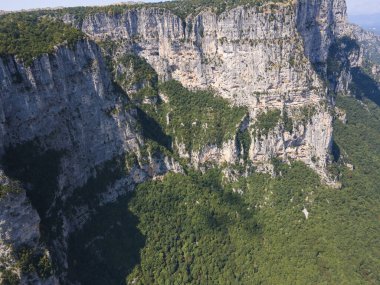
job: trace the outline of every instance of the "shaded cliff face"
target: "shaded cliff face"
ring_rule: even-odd
[[[44,244],[43,245],[39,228],[41,220],[37,212],[32,205],[20,183],[13,181],[6,176],[2,170],[0,170],[0,188],[1,192],[0,203],[0,257],[1,261],[0,270],[0,277],[4,284],[29,284],[35,282],[41,282],[38,284],[57,284],[58,280],[51,274],[52,267],[49,252]],[[26,267],[29,267],[29,275],[23,272]],[[9,192],[7,194],[3,193],[5,189]],[[44,266],[37,266],[43,262]]]
[[[17,254],[7,249],[11,244],[15,249],[26,247],[33,252],[43,253],[46,248],[39,248],[39,243],[43,242],[51,252],[52,259],[59,270],[58,274],[65,274],[67,267],[67,239],[72,232],[81,228],[101,206],[112,202],[133,188],[135,183],[165,173],[169,170],[180,171],[178,163],[161,155],[147,155],[143,160],[134,160],[127,165],[127,159],[132,153],[134,157],[141,158],[140,149],[144,144],[137,126],[135,109],[127,108],[129,100],[123,92],[117,90],[105,65],[99,48],[93,41],[81,40],[71,49],[65,46],[58,47],[53,55],[44,55],[33,61],[32,66],[25,66],[13,57],[0,58],[0,138],[0,150],[3,166],[8,176],[21,181],[27,189],[20,189],[20,194],[6,195],[1,199],[0,256],[13,261],[15,268],[6,266],[12,272],[18,274],[22,284],[28,284],[42,276],[23,271],[17,268]],[[50,284],[57,282],[55,278],[45,281]],[[13,260],[12,254],[16,254]]]
[[[31,67],[26,67],[10,58],[0,60],[1,102],[1,111],[2,123],[1,132],[2,139],[0,149],[3,153],[5,148],[33,140],[38,140],[42,142],[42,148],[60,151],[71,150],[64,157],[62,163],[62,173],[59,179],[60,188],[71,188],[81,186],[91,174],[91,168],[111,159],[127,150],[136,151],[138,143],[136,133],[132,130],[133,120],[131,116],[127,117],[123,122],[118,122],[118,118],[114,118],[106,113],[115,106],[117,98],[108,73],[105,67],[98,47],[90,41],[80,41],[73,50],[64,47],[58,48],[55,54],[50,56],[45,55],[35,61]],[[123,124],[123,128],[119,128],[118,123]]]
[[[324,0],[299,0],[297,4],[297,29],[302,36],[304,43],[305,54],[313,64],[323,68],[327,60],[330,45],[334,40],[342,35],[346,27],[347,15],[347,9],[345,0],[336,0],[332,1]]]
[[[370,32],[366,31],[360,27],[352,24],[347,24],[344,33],[345,35],[353,39],[357,42],[360,47],[360,51],[359,56],[356,56],[357,60],[353,62],[350,58],[351,66],[354,67],[364,67],[373,78],[379,82],[380,82],[380,36]]]
[[[45,55],[34,61],[30,67],[26,67],[11,57],[0,60],[1,102],[1,153],[5,155],[3,161],[10,175],[26,183],[28,197],[39,215],[26,202],[25,193],[18,198],[13,197],[12,208],[21,213],[28,212],[29,221],[9,223],[13,220],[2,217],[7,223],[0,229],[3,235],[14,232],[23,233],[27,224],[29,233],[36,236],[32,239],[24,235],[22,239],[4,240],[5,244],[12,244],[16,249],[25,246],[34,250],[41,241],[45,242],[53,252],[54,261],[64,267],[65,260],[65,236],[83,220],[77,213],[65,213],[55,205],[63,203],[74,189],[84,185],[90,176],[96,175],[95,168],[128,150],[136,150],[138,145],[136,133],[132,132],[133,118],[127,114],[123,121],[106,114],[116,103],[117,96],[101,57],[99,49],[95,44],[89,41],[79,41],[73,50],[60,46],[53,55]],[[25,284],[36,278],[21,270],[19,274]],[[78,211],[85,216],[90,210],[86,208]],[[52,239],[48,237],[48,231],[54,232],[56,237]],[[7,200],[2,200],[4,208],[8,207]],[[83,205],[72,205],[80,209]],[[62,223],[67,225],[57,227]],[[43,236],[41,240],[40,228]],[[52,222],[47,221],[54,218]]]

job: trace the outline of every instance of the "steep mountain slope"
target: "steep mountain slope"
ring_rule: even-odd
[[[286,1],[205,1],[201,0],[88,8],[77,8],[2,15],[0,19],[0,152],[1,158],[0,191],[0,279],[6,284],[118,284],[126,282],[130,284],[304,284],[374,284],[378,282],[378,210],[379,198],[377,176],[380,151],[376,143],[379,129],[379,89],[375,60],[378,38],[347,24],[344,0]],[[365,47],[371,41],[371,52]]]
[[[40,242],[47,243],[49,247],[57,248],[53,256],[59,264],[65,263],[66,239],[70,233],[83,225],[100,204],[105,204],[112,201],[132,187],[133,183],[155,175],[159,175],[169,170],[179,170],[178,164],[160,155],[153,157],[149,155],[143,156],[147,161],[127,166],[126,159],[129,153],[141,157],[140,147],[144,144],[138,129],[135,109],[126,109],[129,100],[112,82],[111,77],[106,67],[99,48],[94,42],[85,39],[76,42],[72,50],[65,46],[57,47],[51,55],[43,55],[27,66],[8,55],[0,60],[1,96],[2,107],[0,112],[1,122],[1,135],[0,150],[7,175],[24,182],[28,196],[41,219],[40,228],[43,235]],[[106,180],[102,184],[98,181],[96,185],[96,194],[88,185],[89,178],[96,177],[100,180],[104,171]],[[5,237],[12,229],[7,226],[3,228]],[[122,170],[129,167],[128,175]],[[32,245],[39,241],[30,240]],[[115,113],[116,108],[121,111]],[[92,195],[89,199],[86,195]],[[21,230],[24,225],[20,224]]]
[[[160,80],[176,79],[190,89],[211,87],[220,95],[237,105],[248,107],[249,114],[245,128],[251,129],[263,113],[276,110],[282,112],[269,130],[268,135],[256,135],[249,131],[249,135],[252,141],[249,152],[249,160],[262,167],[266,167],[272,156],[279,156],[285,159],[300,159],[312,166],[323,174],[328,160],[331,138],[331,121],[326,102],[326,90],[310,62],[305,56],[300,35],[297,30],[297,19],[304,16],[303,5],[296,8],[289,4],[273,4],[273,5],[237,7],[218,15],[209,10],[204,10],[196,15],[190,15],[184,20],[168,11],[157,8],[133,9],[121,14],[99,13],[91,14],[83,18],[81,28],[85,33],[100,41],[115,41],[116,48],[115,54],[133,52],[146,59],[157,72]],[[236,163],[236,147],[231,140],[223,152],[233,152],[228,156],[223,156],[219,162]],[[180,139],[176,144],[183,158],[189,151],[192,156],[205,156],[201,153],[194,154],[192,149],[185,149]],[[285,112],[292,121],[291,125],[292,131],[284,132],[284,118]],[[328,33],[333,31],[323,31],[324,41],[321,48],[325,50],[330,41]],[[76,22],[74,18],[64,17],[67,22]],[[305,110],[311,117],[302,116]],[[305,126],[304,121],[311,123]]]

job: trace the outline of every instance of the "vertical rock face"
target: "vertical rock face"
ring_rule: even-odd
[[[54,167],[57,175],[51,182],[49,176],[54,170],[46,168],[46,173],[39,173],[44,188],[41,196],[32,196],[39,193],[38,185],[27,190],[39,214],[32,208],[23,189],[20,194],[0,199],[0,258],[9,256],[8,243],[16,247],[26,244],[32,249],[37,247],[39,238],[39,223],[54,216],[53,225],[47,225],[54,229],[54,223],[58,224],[55,240],[49,240],[56,262],[64,272],[66,265],[66,240],[71,232],[81,227],[97,209],[93,207],[109,203],[133,187],[133,184],[164,173],[170,170],[180,171],[179,164],[163,156],[149,157],[150,160],[143,164],[130,165],[131,171],[130,175],[118,176],[102,188],[103,193],[93,193],[96,203],[91,208],[80,198],[75,203],[70,200],[81,195],[76,189],[84,186],[91,177],[97,177],[106,167],[107,163],[115,159],[123,162],[124,155],[131,153],[140,156],[141,137],[136,128],[136,121],[134,110],[126,111],[127,98],[116,90],[100,53],[99,47],[92,41],[84,40],[78,42],[74,48],[58,47],[53,55],[44,55],[34,61],[31,66],[25,66],[12,57],[0,59],[0,155],[11,161],[11,170],[17,174],[24,160],[37,168],[34,158]],[[25,171],[27,186],[33,179],[33,168]],[[47,152],[55,154],[54,158],[42,155]],[[72,208],[71,213],[59,207]],[[48,185],[44,180],[54,183]]]
[[[61,153],[61,159],[57,162],[59,170],[56,178],[58,186],[44,190],[54,193],[49,202],[53,208],[54,202],[67,198],[74,189],[83,185],[94,173],[96,167],[127,151],[138,151],[137,134],[132,130],[133,118],[129,115],[114,117],[107,114],[117,103],[111,80],[105,67],[98,47],[90,41],[81,41],[72,49],[60,46],[52,56],[45,55],[34,61],[29,68],[9,57],[0,60],[0,119],[0,153],[4,153],[9,148],[22,146],[32,141],[37,142],[42,151],[51,150]],[[34,252],[38,247],[40,219],[23,192],[18,195],[11,195],[0,202],[1,221],[8,221],[3,225],[1,234],[9,235],[9,238],[1,236],[1,240],[15,248],[26,245]],[[64,253],[56,254],[60,251],[65,252],[61,242],[54,246],[56,258],[64,262]],[[48,209],[37,207],[40,215],[46,218]],[[74,225],[79,223],[80,218],[73,216],[70,221]],[[69,225],[63,231],[62,239],[73,226]],[[36,150],[30,150],[27,156],[31,155]],[[48,157],[46,163],[51,163]],[[39,192],[38,188],[32,191]],[[48,196],[46,192],[43,197]]]
[[[130,115],[123,122],[107,113],[117,104],[110,78],[105,67],[98,47],[90,41],[82,41],[77,44],[74,50],[62,47],[57,49],[56,53],[50,56],[44,55],[34,62],[32,66],[26,67],[10,58],[6,60],[0,60],[0,93],[1,97],[0,112],[2,119],[0,152],[4,152],[4,148],[33,140],[39,140],[44,148],[61,151],[69,150],[62,160],[62,173],[59,179],[61,189],[77,187],[85,183],[90,175],[93,167],[111,159],[127,150],[137,151],[137,135],[132,130],[133,119]]]
[[[293,6],[281,5],[274,7],[239,7],[218,15],[207,10],[194,17],[188,17],[184,22],[169,11],[152,8],[148,9],[130,10],[125,13],[114,18],[104,14],[98,14],[92,15],[85,19],[82,26],[82,30],[94,38],[102,40],[129,40],[135,42],[126,48],[138,50],[139,55],[145,57],[163,79],[173,78],[190,88],[198,88],[213,87],[222,95],[237,104],[252,106],[257,105],[256,94],[264,93],[283,93],[297,90],[301,88],[305,90],[312,86],[319,87],[320,83],[316,79],[310,64],[305,58],[301,38],[297,32],[295,11]]]
[[[305,107],[315,110],[307,125],[301,124],[302,118],[293,120],[293,132],[286,133],[281,125],[281,121],[267,136],[256,137],[252,136],[253,144],[250,151],[250,159],[257,164],[265,163],[272,157],[301,159],[323,174],[329,155],[332,136],[332,118],[329,114],[326,86],[319,76],[319,68],[325,70],[330,45],[342,31],[346,18],[345,0],[328,0],[299,1],[288,4],[270,4],[259,7],[237,7],[218,15],[207,9],[197,15],[190,15],[184,20],[167,10],[152,8],[132,9],[116,16],[100,13],[87,16],[84,20],[81,29],[92,38],[107,41],[112,40],[122,42],[117,52],[134,52],[143,57],[153,66],[162,80],[175,79],[190,89],[211,87],[234,104],[248,106],[250,113],[250,121],[249,126],[253,127],[259,114],[274,109],[280,109],[282,114],[298,114]],[[208,147],[195,157],[216,157],[208,151],[216,152]],[[237,158],[231,151],[230,155],[218,155],[231,158],[226,162],[232,162]],[[74,20],[67,15],[65,19],[69,22]]]
[[[345,0],[299,0],[297,4],[297,29],[303,38],[304,44],[305,54],[313,64],[321,64],[326,63],[330,46],[334,39],[342,34],[346,26],[347,14],[347,9]]]

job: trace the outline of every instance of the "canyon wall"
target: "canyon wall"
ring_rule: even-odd
[[[115,88],[104,62],[98,46],[90,40],[78,41],[74,48],[58,47],[53,55],[44,55],[35,60],[29,67],[12,57],[0,58],[0,138],[0,152],[3,156],[4,165],[13,179],[22,179],[26,187],[19,195],[11,194],[1,198],[0,236],[4,244],[0,249],[0,256],[9,256],[6,244],[10,243],[16,247],[21,246],[35,247],[39,242],[39,224],[54,216],[54,221],[46,224],[53,232],[56,223],[60,225],[55,230],[58,236],[48,248],[54,248],[53,258],[64,269],[67,264],[65,255],[66,239],[70,233],[81,227],[100,206],[113,201],[133,188],[134,184],[171,170],[180,171],[178,163],[163,156],[148,157],[144,163],[129,165],[129,175],[120,175],[97,192],[92,193],[97,202],[91,206],[87,205],[88,201],[79,198],[74,204],[71,197],[81,197],[77,189],[83,188],[91,177],[99,177],[110,162],[119,160],[120,168],[124,167],[125,157],[131,154],[141,157],[140,149],[144,144],[137,127],[135,110],[126,110],[125,106],[129,99]],[[31,275],[20,279],[29,284],[37,276]],[[28,235],[22,236],[25,230],[36,236],[29,239]],[[9,219],[16,211],[21,218]],[[31,207],[30,200],[39,213]],[[65,211],[68,207],[73,208],[71,212]],[[18,231],[17,237],[11,236]],[[29,219],[25,219],[25,215],[29,215]],[[4,182],[0,186],[8,184]]]
[[[250,120],[248,127],[253,127],[259,114],[275,109],[281,110],[282,117],[286,112],[293,120],[293,132],[286,132],[280,122],[266,137],[258,137],[251,134],[253,143],[248,157],[257,165],[267,164],[271,157],[279,157],[285,160],[292,159],[300,159],[316,170],[326,178],[325,171],[331,147],[332,135],[332,116],[330,115],[326,84],[321,79],[319,66],[325,69],[330,45],[342,32],[346,17],[345,1],[319,1],[301,1],[285,4],[271,4],[260,6],[243,6],[234,8],[218,15],[207,9],[196,15],[190,15],[185,19],[181,19],[170,11],[158,8],[131,9],[122,14],[113,15],[98,13],[86,16],[79,28],[96,41],[114,41],[119,44],[114,56],[132,52],[146,59],[157,72],[161,80],[176,79],[189,89],[200,89],[211,88],[234,104],[248,107]],[[219,151],[230,155],[219,155],[223,161],[233,163],[237,157],[228,149]],[[300,118],[297,114],[305,108],[313,110],[311,118]],[[64,15],[64,20],[69,23],[75,23],[73,15]],[[198,154],[193,155],[204,157],[213,155]],[[209,146],[203,150],[208,152]]]
[[[68,264],[66,252],[68,237],[87,222],[100,206],[112,202],[139,183],[171,171],[182,172],[179,162],[165,155],[144,152],[144,138],[139,126],[139,118],[135,108],[128,108],[130,100],[114,83],[98,44],[114,42],[116,47],[111,55],[114,59],[131,53],[143,58],[153,67],[162,81],[176,79],[189,89],[211,89],[234,105],[247,107],[248,114],[236,128],[248,132],[252,142],[249,148],[248,158],[259,170],[271,171],[271,159],[279,158],[285,161],[301,160],[317,171],[326,183],[333,183],[326,170],[329,162],[333,137],[332,120],[332,101],[329,95],[330,87],[325,81],[330,45],[347,32],[345,0],[323,0],[299,1],[284,4],[236,7],[217,15],[209,9],[183,19],[164,9],[153,7],[149,8],[127,9],[121,14],[96,13],[87,15],[78,27],[88,36],[73,47],[58,46],[53,54],[40,56],[28,67],[15,57],[1,57],[0,65],[0,155],[6,158],[4,163],[17,163],[7,153],[17,154],[28,146],[25,157],[51,152],[56,160],[57,178],[45,188],[52,193],[43,205],[38,206],[33,187],[26,182],[20,193],[0,198],[0,256],[12,261],[8,245],[24,244],[36,248],[41,236],[38,226],[54,228],[55,236],[41,249],[61,270],[55,274],[62,280],[66,280]],[[236,136],[221,146],[207,145],[196,151],[184,150],[181,142],[174,138],[174,150],[183,158],[188,158],[195,168],[210,162],[221,165],[226,162],[232,164],[241,163]],[[278,121],[266,134],[256,129],[263,115],[278,110]],[[75,15],[68,13],[61,18],[67,23],[77,25]],[[96,184],[103,185],[101,190],[94,193],[87,185],[94,178]],[[20,276],[24,284],[36,279],[36,275]],[[350,75],[346,73],[339,88],[345,90]],[[47,284],[56,284],[58,279],[53,276],[46,280]],[[138,158],[131,165],[125,165],[131,155]],[[15,211],[21,214],[13,220],[8,217]],[[112,177],[106,182],[99,180],[102,176]],[[29,213],[30,220],[26,221],[23,213]],[[32,236],[21,236],[26,229]],[[8,183],[4,177],[1,186]]]

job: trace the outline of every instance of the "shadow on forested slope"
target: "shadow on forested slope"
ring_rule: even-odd
[[[359,57],[361,48],[357,41],[348,37],[343,37],[336,40],[329,48],[329,55],[327,61],[327,78],[330,84],[332,91],[336,89],[338,83],[337,79],[340,78],[343,72],[351,74],[352,78],[349,87],[350,91],[356,98],[361,100],[365,98],[369,99],[377,105],[380,106],[380,88],[379,83],[375,80],[360,67],[351,67],[350,57],[355,56]]]
[[[115,203],[103,206],[93,218],[80,230],[71,235],[69,242],[68,256],[69,264],[69,280],[79,281],[82,285],[125,284],[125,278],[140,261],[140,250],[145,246],[145,238],[136,227],[139,223],[139,219],[128,210],[128,203],[133,193],[129,197],[125,197],[119,200]]]
[[[380,89],[377,82],[359,68],[352,68],[351,71],[352,77],[351,90],[357,99],[361,99],[366,98],[372,101],[379,106],[380,106]]]
[[[166,135],[162,127],[155,119],[150,116],[140,108],[136,106],[137,112],[137,114],[139,121],[141,125],[143,135],[148,139],[150,139],[165,147],[170,150],[171,150],[172,140],[171,136]]]
[[[60,160],[64,153],[52,150],[43,151],[38,140],[35,140],[8,148],[2,160],[7,175],[22,182],[27,188],[27,195],[40,216],[41,241],[47,245],[51,253],[55,272],[59,274],[64,271],[60,257],[65,249],[57,244],[62,244],[64,234],[63,223],[64,217],[74,224],[81,219],[80,209],[84,209],[84,218],[88,212],[91,216],[80,231],[76,231],[69,236],[67,253],[68,263],[68,278],[72,283],[79,282],[84,285],[89,284],[125,284],[124,279],[140,261],[140,249],[144,247],[145,239],[136,226],[139,224],[138,218],[128,210],[128,203],[131,196],[122,198],[117,202],[100,207],[100,194],[104,192],[111,183],[124,176],[125,162],[121,159],[114,159],[96,168],[96,177],[90,178],[83,187],[76,189],[73,194],[64,201],[57,197],[58,191],[57,179],[60,172]],[[67,283],[66,278],[61,281],[63,285]]]
[[[338,162],[339,159],[341,155],[340,147],[338,145],[335,140],[333,140],[332,149],[332,153],[334,160],[334,162]]]

